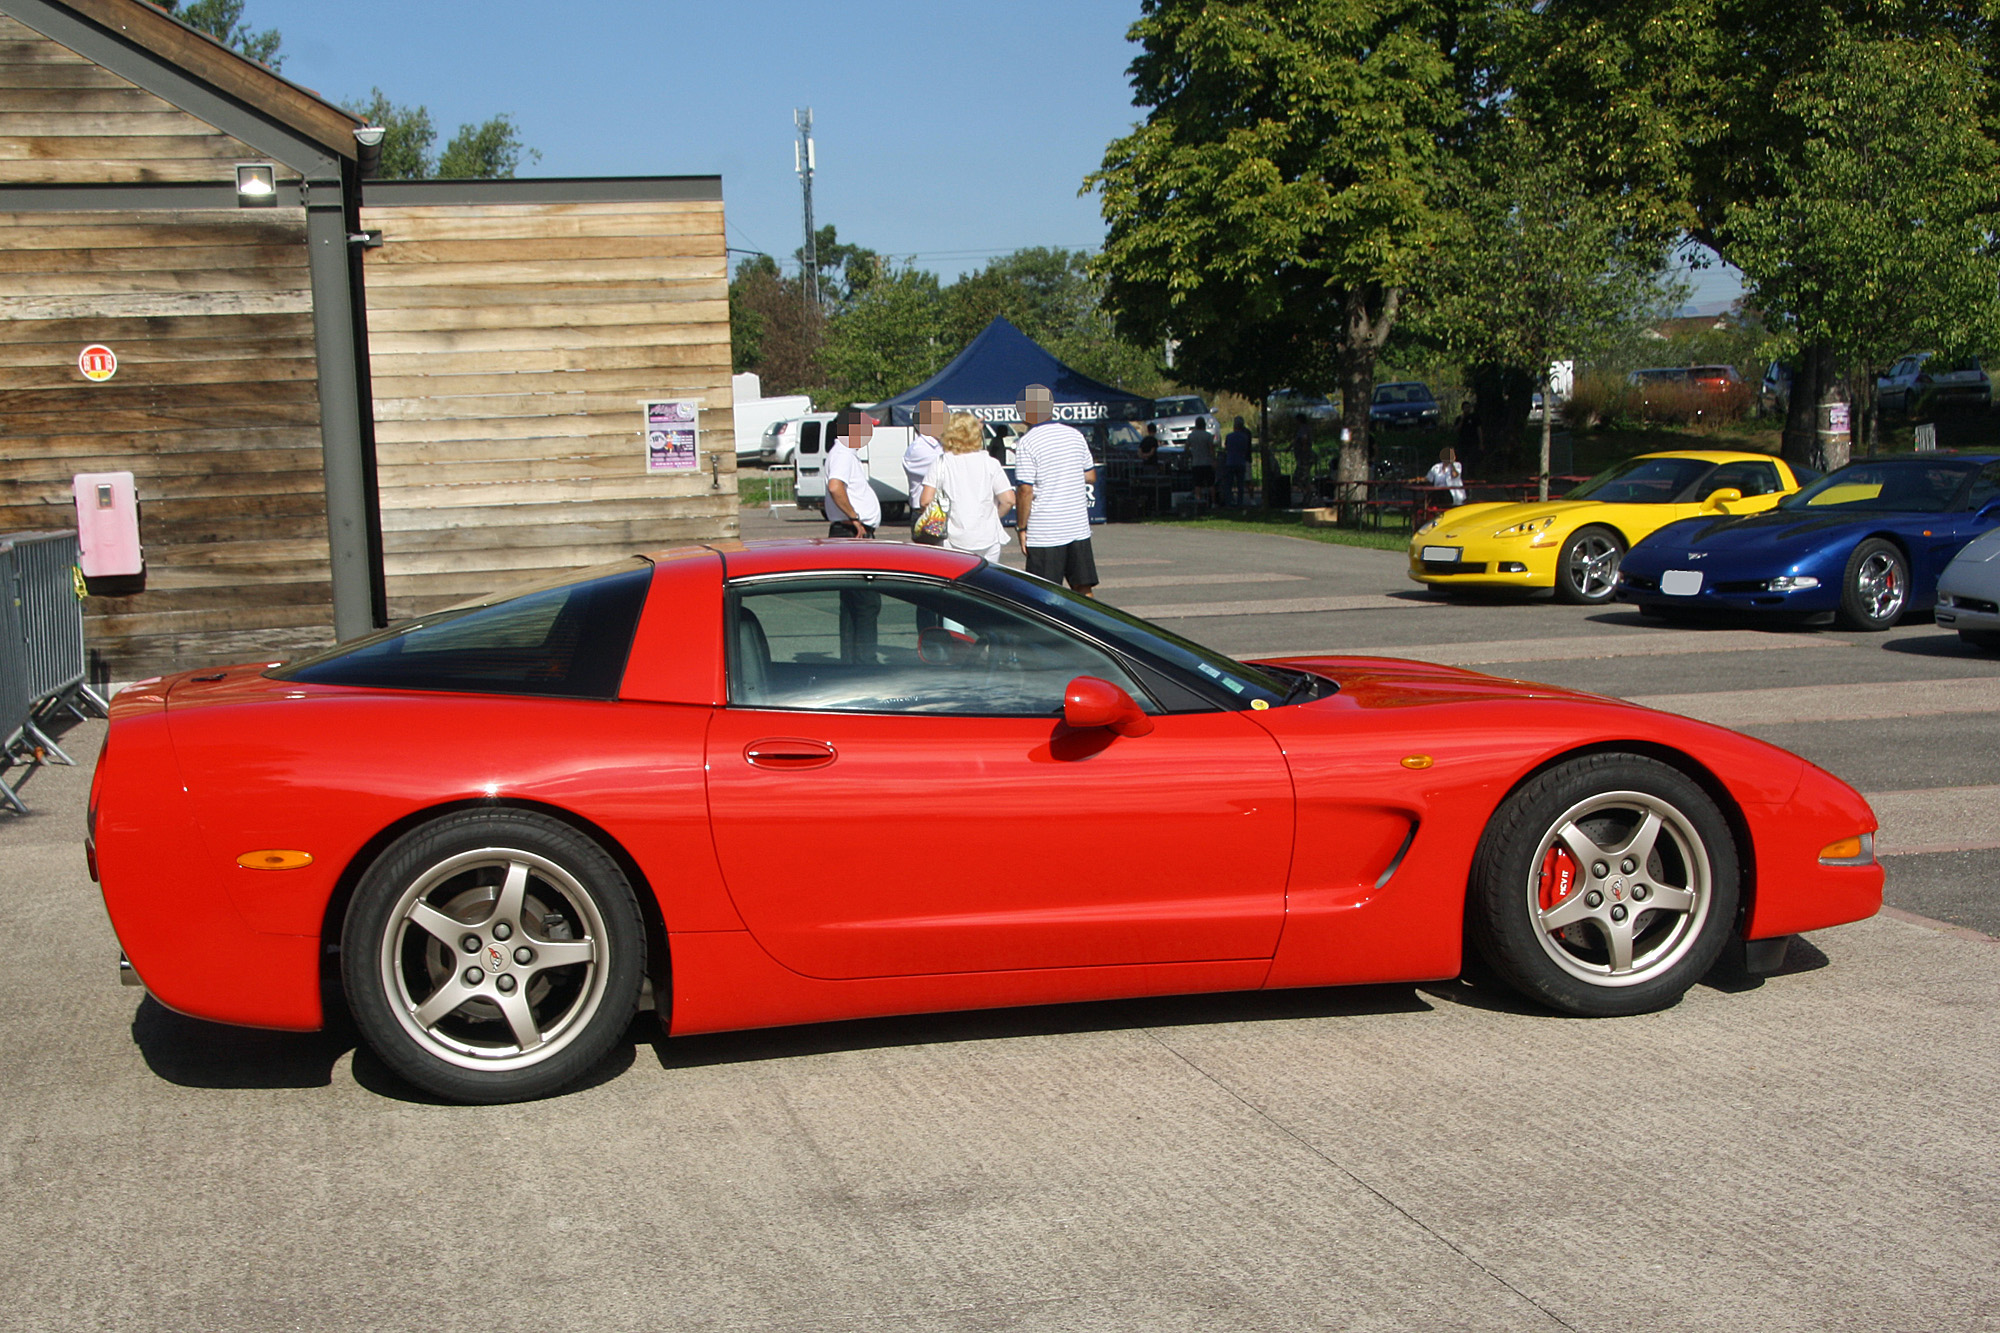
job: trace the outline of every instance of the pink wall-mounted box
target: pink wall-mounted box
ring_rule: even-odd
[[[130,472],[76,473],[73,486],[77,515],[81,565],[86,578],[140,575],[144,568],[134,474]]]

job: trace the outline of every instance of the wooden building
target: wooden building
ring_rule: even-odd
[[[138,0],[0,0],[0,531],[68,526],[73,473],[130,469],[138,478],[148,570],[144,592],[87,600],[87,640],[113,678],[294,651],[526,577],[676,540],[735,535],[725,258],[719,181],[712,177],[584,181],[368,182],[355,118]],[[638,399],[691,398],[704,401],[702,474],[647,475]],[[94,342],[114,349],[119,369],[102,383],[84,377],[77,355]],[[269,167],[275,203],[238,193],[243,168]]]

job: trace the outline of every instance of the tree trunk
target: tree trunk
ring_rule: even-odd
[[[1375,367],[1379,352],[1395,324],[1402,292],[1394,288],[1382,290],[1380,314],[1370,315],[1367,289],[1353,287],[1344,295],[1345,327],[1339,350],[1338,369],[1342,394],[1343,431],[1336,475],[1343,520],[1352,516],[1356,504],[1366,497],[1365,487],[1356,484],[1369,480],[1371,455],[1369,421]]]
[[[1786,411],[1786,420],[1782,435],[1781,456],[1796,466],[1815,467],[1819,451],[1817,429],[1821,384],[1821,344],[1814,343],[1803,348],[1797,360]]]

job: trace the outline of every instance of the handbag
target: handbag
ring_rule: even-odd
[[[933,486],[933,499],[912,520],[911,537],[915,543],[929,545],[941,545],[945,542],[948,526],[949,507],[941,487]]]

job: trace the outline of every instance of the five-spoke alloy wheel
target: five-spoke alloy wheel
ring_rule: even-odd
[[[1592,605],[1609,602],[1616,586],[1624,548],[1616,533],[1603,526],[1586,526],[1576,531],[1565,541],[1558,555],[1555,588],[1558,600],[1569,603]]]
[[[1497,974],[1520,992],[1565,1012],[1588,1016],[1640,1013],[1672,1004],[1711,967],[1733,929],[1738,895],[1738,863],[1733,835],[1713,799],[1687,775],[1657,760],[1632,754],[1597,754],[1562,763],[1524,784],[1498,810],[1476,855],[1468,918],[1472,941]]]
[[[616,863],[596,843],[569,825],[530,811],[494,811],[451,814],[404,835],[380,856],[358,884],[342,937],[343,977],[357,1024],[378,1054],[409,1081],[439,1096],[470,1102],[514,1101],[552,1093],[589,1071],[625,1030],[634,1011],[644,968],[644,936],[634,892]]]
[[[1900,549],[1892,543],[1878,538],[1872,538],[1859,544],[1847,563],[1843,580],[1841,601],[1837,619],[1844,628],[1867,631],[1885,630],[1895,625],[1906,607],[1909,578],[1907,561]]]

